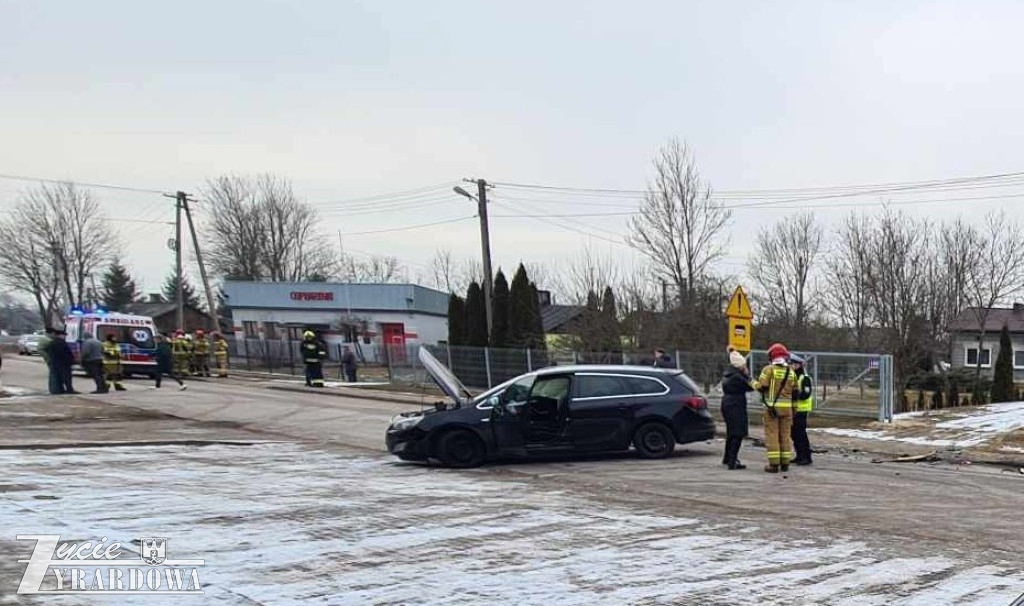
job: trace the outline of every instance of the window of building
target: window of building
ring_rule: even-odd
[[[278,326],[278,323],[274,322],[263,322],[264,337],[267,339],[279,339],[280,337]]]
[[[1020,369],[1024,368],[1024,350],[1014,351],[1014,368]]]
[[[979,355],[977,347],[968,347],[966,350],[966,366],[978,366],[979,362]],[[991,361],[991,349],[987,348],[981,349],[980,361],[980,365],[982,368],[986,368],[990,367]]]
[[[243,321],[243,330],[245,337],[250,338],[258,338],[259,335],[257,322],[253,321]]]

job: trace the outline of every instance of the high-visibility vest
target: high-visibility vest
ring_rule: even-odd
[[[197,338],[195,345],[195,353],[201,355],[207,355],[209,352],[209,345],[208,341],[204,338]]]
[[[805,374],[799,375],[798,387],[794,394],[794,405],[797,412],[810,412],[813,408],[814,399],[811,377]],[[806,393],[806,397],[801,397],[805,395]]]
[[[226,340],[221,339],[216,341],[216,352],[219,354],[224,353],[224,354],[228,353],[229,348]]]
[[[301,350],[304,362],[308,364],[319,363],[324,356],[325,358],[325,352],[322,351],[317,343],[313,341],[304,341],[301,345]]]
[[[770,406],[775,406],[779,408],[791,408],[795,384],[798,376],[787,366],[769,365],[763,368],[754,386],[758,391],[765,390],[764,395],[765,402]]]

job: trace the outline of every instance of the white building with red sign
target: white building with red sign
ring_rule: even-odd
[[[226,281],[223,288],[231,312],[234,333],[237,339],[301,339],[304,330],[313,330],[324,336],[329,343],[358,343],[360,351],[368,360],[377,356],[381,345],[398,346],[420,343],[433,344],[447,339],[447,316],[448,294],[412,284],[350,284],[314,282],[288,283]]]

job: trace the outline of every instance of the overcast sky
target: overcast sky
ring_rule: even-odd
[[[447,192],[457,179],[479,176],[495,182],[636,190],[645,187],[655,150],[673,135],[690,143],[704,177],[719,191],[903,182],[1022,171],[1024,84],[1022,74],[1024,3],[1011,1],[601,2],[307,1],[170,2],[0,0],[0,173],[197,192],[205,179],[222,174],[272,172],[292,178],[298,193],[322,208],[325,231],[359,254],[390,253],[408,264],[414,280],[437,248],[451,249],[458,257],[478,259],[479,231],[473,220],[411,231],[362,233],[472,216],[472,203]],[[627,211],[637,204],[629,198],[552,196],[497,186],[491,208],[494,263],[508,267],[522,260],[547,263],[576,255],[586,244],[628,259],[630,250],[609,241],[625,231],[623,216],[560,218],[561,223],[507,215]],[[155,290],[173,263],[165,244],[171,225],[120,220],[170,221],[174,202],[154,194],[94,190],[121,232],[126,259],[148,290]],[[727,271],[738,271],[757,228],[794,209],[737,207]],[[1018,197],[906,205],[905,211],[937,218],[965,211],[974,217],[1000,205],[1017,214]],[[0,211],[8,209],[30,183],[0,179]],[[369,206],[360,197],[438,185],[438,189]],[[848,198],[844,207],[817,209],[827,224],[851,211]],[[907,200],[963,196],[964,192],[914,193]],[[1023,185],[987,191],[999,195],[1024,192]],[[857,198],[852,203],[878,203],[875,195]]]

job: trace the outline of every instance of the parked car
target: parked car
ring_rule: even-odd
[[[716,427],[700,388],[680,370],[645,367],[611,365],[550,367],[524,374],[474,398],[452,373],[423,347],[418,354],[421,362],[452,403],[439,403],[431,410],[403,413],[393,418],[384,438],[389,452],[404,460],[436,460],[450,467],[473,467],[497,459],[623,451],[633,448],[643,458],[664,458],[670,456],[676,445],[713,439]]]
[[[37,331],[33,333],[22,335],[18,341],[18,349],[19,355],[34,355],[39,353],[39,339],[46,334],[42,331]]]

